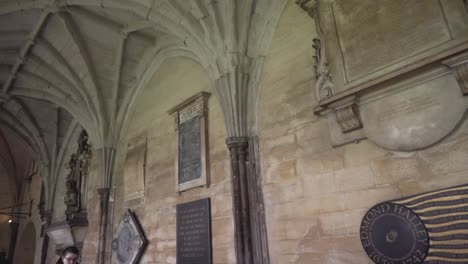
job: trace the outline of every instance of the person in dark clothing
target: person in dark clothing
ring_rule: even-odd
[[[79,251],[77,247],[73,246],[71,246],[64,249],[61,256],[57,262],[55,263],[58,264],[78,264],[79,255]]]

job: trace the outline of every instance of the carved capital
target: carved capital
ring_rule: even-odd
[[[445,65],[453,69],[463,95],[468,95],[468,51],[465,51],[465,52],[458,54],[447,59],[441,62]]]
[[[52,212],[49,210],[43,210],[41,211],[40,209],[40,215],[41,221],[45,222],[47,226],[48,225],[49,225],[51,221],[52,217]]]
[[[226,143],[229,148],[236,147],[247,147],[248,145],[248,137],[230,137],[226,139]]]
[[[109,197],[109,192],[110,194],[109,188],[101,188],[97,189],[97,191],[99,198],[100,201],[108,201]]]

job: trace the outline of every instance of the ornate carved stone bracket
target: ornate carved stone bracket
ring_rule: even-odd
[[[315,0],[296,0],[296,3],[302,8],[307,11],[310,16],[314,19],[316,26],[318,38],[314,38],[312,46],[315,51],[314,60],[315,78],[316,82],[315,87],[316,98],[320,101],[327,98],[331,97],[334,93],[334,86],[332,80],[332,76],[329,68],[328,61],[326,53],[326,48],[324,35],[321,27],[318,9],[319,5],[319,1]]]
[[[445,65],[453,69],[463,95],[468,95],[468,52],[465,52],[458,54],[447,59],[441,62]],[[466,3],[468,3],[467,0]]]
[[[343,133],[346,133],[362,128],[362,124],[359,115],[359,108],[356,97],[352,96],[353,97],[346,98],[331,105],[331,108],[333,108],[335,113],[336,119]]]

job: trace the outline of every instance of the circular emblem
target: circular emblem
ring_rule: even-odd
[[[382,203],[373,207],[365,214],[360,227],[360,236],[363,247],[370,258],[376,263],[396,264],[405,263],[422,263],[427,255],[429,244],[429,237],[425,225],[417,215],[410,209],[402,205],[394,203]]]

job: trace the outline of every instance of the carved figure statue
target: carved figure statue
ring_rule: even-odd
[[[67,180],[72,180],[74,179],[73,175],[74,176],[76,165],[77,160],[77,156],[76,154],[72,154],[70,158],[70,160],[67,166],[67,167],[69,170],[69,172],[67,176],[66,175]]]
[[[66,194],[64,198],[64,202],[67,208],[66,210],[67,218],[68,218],[69,214],[75,213],[79,211],[79,207],[78,198],[79,200],[78,191],[76,185],[76,181],[72,180],[67,180],[66,184],[67,186],[67,190]]]

